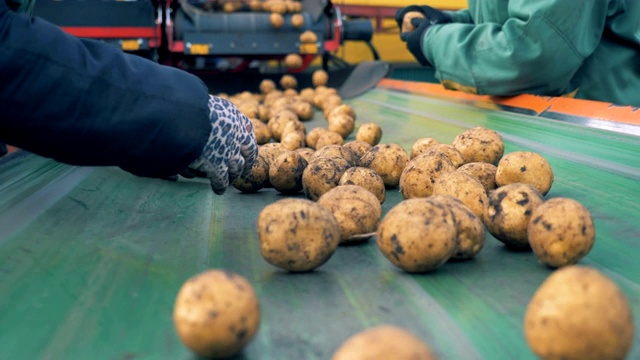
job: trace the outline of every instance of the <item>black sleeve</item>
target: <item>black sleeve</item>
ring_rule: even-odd
[[[10,11],[4,1],[0,0],[0,141],[58,161],[75,165],[100,166],[117,166],[139,176],[157,177],[177,174],[201,154],[211,130],[208,106],[208,90],[201,80],[185,71],[160,65],[134,55],[130,55],[113,46],[90,40],[82,40],[67,34],[56,26],[41,19]]]

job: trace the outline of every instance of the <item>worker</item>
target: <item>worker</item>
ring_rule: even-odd
[[[400,28],[406,13],[419,11],[424,17],[410,20],[416,30],[401,32],[401,37],[409,50],[422,65],[434,67],[436,76],[447,89],[498,96],[510,96],[525,93],[552,96],[565,96],[610,102],[620,105],[640,106],[640,1],[620,0],[582,0],[578,1],[556,0],[468,0],[468,8],[456,12],[440,11],[430,7],[413,5],[399,10],[395,17]]]
[[[77,38],[66,33],[55,25],[16,10],[31,10],[33,3],[25,0],[0,0],[0,120],[0,141],[45,157],[49,157],[68,164],[84,166],[117,166],[135,175],[159,178],[175,178],[178,173],[191,178],[196,173],[208,177],[214,192],[221,195],[235,178],[249,172],[257,154],[257,145],[251,122],[229,101],[208,94],[208,89],[199,78],[179,69],[163,66],[141,57],[125,53],[113,46],[97,41]]]

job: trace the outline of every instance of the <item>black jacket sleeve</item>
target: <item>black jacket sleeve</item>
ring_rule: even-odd
[[[41,19],[11,12],[4,1],[0,1],[0,141],[64,163],[91,166],[117,166],[138,176],[159,177],[178,174],[201,154],[211,130],[208,106],[208,90],[200,79],[184,71],[160,65],[137,56],[127,54],[113,46],[90,40],[82,40],[67,34],[56,26]]]

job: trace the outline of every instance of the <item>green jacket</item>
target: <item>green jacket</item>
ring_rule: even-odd
[[[506,96],[527,93],[552,96],[571,95],[581,98],[611,102],[622,105],[640,106],[640,0],[469,0],[469,9],[449,13],[455,23],[432,26],[426,33],[422,45],[423,53],[436,69],[436,75],[445,87],[473,93]]]

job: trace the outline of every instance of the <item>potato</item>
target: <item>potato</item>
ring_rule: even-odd
[[[293,89],[297,87],[297,79],[292,75],[286,74],[281,77],[280,82],[280,86],[285,89]]]
[[[242,103],[238,104],[238,110],[243,113],[246,117],[251,118],[257,118],[259,115],[259,105],[257,102],[249,101],[243,101]]]
[[[258,154],[249,174],[235,179],[232,186],[244,193],[254,193],[269,185],[269,165],[263,154]]]
[[[360,160],[364,154],[372,148],[370,144],[363,141],[359,141],[355,140],[357,141],[351,141],[344,144],[343,147],[344,147],[352,151],[356,159],[355,166],[360,166]]]
[[[249,3],[250,10],[253,12],[261,12],[263,9],[263,5],[261,0],[251,0]]]
[[[269,181],[276,191],[285,194],[294,194],[300,192],[302,189],[302,174],[308,163],[301,155],[294,151],[288,151],[277,156],[269,168]]]
[[[265,105],[261,104],[258,107],[258,116],[259,120],[265,123],[267,123],[270,117],[270,113],[269,109],[270,108]]]
[[[330,116],[328,120],[328,130],[335,132],[341,135],[343,139],[348,137],[353,131],[355,126],[355,119],[345,114],[335,114]]]
[[[328,80],[328,74],[325,70],[319,69],[320,70],[315,70],[312,74],[312,84],[316,87],[324,86],[327,84]]]
[[[377,124],[373,123],[363,123],[358,129],[356,135],[356,141],[362,141],[368,143],[372,146],[378,145],[382,137],[382,131],[381,127]]]
[[[533,212],[527,230],[528,239],[534,253],[541,262],[553,268],[574,264],[587,255],[594,245],[595,237],[595,226],[589,210],[575,200],[567,198],[553,198],[538,206]]]
[[[306,137],[306,145],[313,149],[317,149],[316,145],[318,140],[320,136],[321,135],[329,131],[325,128],[317,127],[318,128],[314,128],[309,131]]]
[[[252,123],[257,144],[262,145],[268,143],[271,139],[271,133],[266,124],[257,119],[250,119]]]
[[[288,12],[293,13],[298,13],[302,11],[302,3],[295,1],[286,1],[287,9]]]
[[[501,158],[504,152],[504,145],[501,137],[497,132],[481,127],[476,127],[460,134],[455,137],[452,144],[462,155],[466,162],[486,162],[496,165]]]
[[[298,132],[302,133],[304,138],[304,136],[306,132],[306,128],[304,124],[298,120],[294,120],[286,123],[283,129],[282,128],[281,136],[283,136],[291,132]]]
[[[316,43],[318,40],[316,33],[310,30],[305,30],[300,36],[300,38],[299,38],[302,43]]]
[[[448,157],[444,153],[440,152],[432,155],[428,154],[422,154],[411,160],[408,163],[402,172],[399,181],[400,191],[404,199],[419,197],[427,197],[433,195],[434,184],[437,178],[448,172],[453,172],[455,168]]]
[[[299,29],[303,27],[304,25],[305,19],[304,21],[304,16],[300,14],[295,14],[291,16],[291,23],[294,28]]]
[[[295,150],[299,148],[305,147],[305,134],[300,131],[293,131],[288,133],[287,133],[281,138],[280,142],[283,146],[289,150]]]
[[[305,121],[312,120],[314,115],[314,109],[312,105],[308,102],[304,101],[298,101],[293,104],[293,109],[298,116],[301,121]]]
[[[259,214],[257,224],[262,256],[271,264],[291,272],[304,272],[312,270],[327,262],[335,251],[340,241],[340,231],[337,221],[330,211],[314,202],[304,199],[289,199],[280,200],[265,207]]]
[[[346,104],[342,104],[332,109],[327,117],[327,121],[328,119],[329,121],[332,116],[341,115],[346,115],[354,119],[355,122],[356,118],[356,114],[354,109],[350,106]]]
[[[459,199],[449,195],[434,195],[428,198],[435,202],[441,203],[448,207],[454,216],[456,228],[457,246],[456,251],[451,259],[454,260],[467,260],[476,256],[484,246],[486,237],[485,228],[480,217],[478,217]]]
[[[527,343],[535,354],[541,359],[559,359],[574,360],[597,359],[625,359],[631,348],[634,340],[634,330],[633,315],[629,302],[616,283],[594,268],[572,265],[560,269],[552,273],[536,291],[527,307],[524,319],[524,332]]]
[[[501,186],[513,183],[528,183],[535,187],[542,195],[546,195],[550,189],[554,179],[554,175],[550,166],[546,159],[539,154],[532,152],[513,152],[504,156],[498,164],[495,179],[498,186]]]
[[[312,155],[315,153],[315,150],[307,147],[303,147],[295,150],[297,152],[309,163],[311,160]]]
[[[436,151],[440,151],[444,153],[449,158],[456,169],[465,163],[465,161],[461,153],[457,149],[450,145],[444,144],[435,144],[425,151],[425,153],[428,153]]]
[[[462,172],[453,171],[445,173],[438,177],[433,185],[433,195],[450,195],[461,200],[464,205],[470,209],[477,217],[482,218],[484,209],[488,202],[487,194],[483,185],[476,179],[470,175]]]
[[[338,185],[340,179],[344,173],[350,166],[346,160],[336,157],[323,157],[312,160],[303,172],[303,189],[307,198],[315,201],[326,192]]]
[[[286,4],[282,1],[273,1],[270,6],[269,9],[270,12],[280,14],[284,14],[287,12],[287,8]]]
[[[377,244],[382,254],[395,265],[407,272],[414,273],[433,271],[451,258],[457,249],[457,231],[453,215],[447,206],[427,198],[416,198],[402,201],[391,209],[382,220],[377,230]]]
[[[302,67],[303,63],[303,61],[302,57],[298,54],[289,54],[285,56],[284,61],[285,67],[289,69],[296,69]]]
[[[356,166],[357,160],[355,156],[352,151],[345,147],[340,145],[327,145],[315,151],[312,157],[312,161],[317,158],[324,157],[339,157],[344,159],[348,161],[349,166]]]
[[[312,88],[305,88],[300,91],[299,95],[302,100],[309,103],[313,106],[313,100],[315,96],[315,90]]]
[[[343,145],[344,141],[343,137],[339,134],[330,130],[319,135],[315,145],[316,150],[318,150],[325,146],[332,145]]]
[[[271,13],[270,18],[270,23],[274,29],[279,29],[283,27],[284,23],[284,18],[281,14],[277,13],[273,12],[275,13]]]
[[[289,107],[293,109],[294,104],[298,97],[298,93],[296,89],[292,88],[288,88],[283,91],[283,96],[291,101],[289,105]]]
[[[380,204],[384,203],[386,196],[386,191],[383,180],[376,172],[371,169],[363,167],[351,167],[344,172],[339,181],[338,185],[355,185],[360,186],[369,191],[377,198]]]
[[[440,144],[440,143],[437,139],[428,137],[424,137],[426,138],[421,138],[416,141],[412,146],[410,154],[410,159],[412,159],[421,154],[425,152],[430,148],[435,145]]]
[[[341,185],[333,188],[321,196],[317,201],[318,204],[330,210],[336,219],[340,229],[340,243],[343,244],[355,242],[360,242],[368,239],[368,237],[361,237],[356,240],[352,238],[355,235],[369,234],[376,231],[382,213],[382,209],[379,201],[371,192],[359,186],[353,185]]]
[[[361,166],[367,167],[377,172],[382,178],[387,188],[397,187],[400,181],[400,177],[409,159],[405,150],[398,144],[389,143],[387,144],[379,144],[371,148],[368,152],[364,154],[360,160]]]
[[[173,312],[173,320],[176,331],[183,344],[201,357],[216,359],[226,358],[238,353],[251,341],[258,329],[260,322],[260,307],[258,299],[252,285],[243,277],[234,273],[222,270],[209,270],[191,278],[181,286],[175,301]]]
[[[484,223],[491,234],[497,239],[509,247],[516,249],[525,249],[529,248],[529,243],[527,235],[527,227],[533,213],[544,201],[543,197],[535,188],[528,184],[516,183],[500,187],[490,192],[488,196],[489,200],[483,214]]]
[[[416,29],[413,25],[412,23],[412,19],[417,18],[425,18],[424,14],[420,12],[416,11],[410,11],[405,14],[402,21],[401,31],[402,33],[414,31]]]
[[[258,151],[259,154],[262,155],[269,165],[270,167],[276,157],[285,152],[289,150],[279,143],[274,143],[272,142],[259,146]]]
[[[268,120],[267,126],[271,132],[271,136],[277,141],[281,141],[280,140],[283,134],[285,128],[289,122],[294,122],[299,121],[297,115],[293,112],[289,110],[281,110]]]
[[[497,187],[495,180],[495,176],[497,169],[495,165],[483,162],[471,162],[463,165],[456,170],[457,171],[466,173],[474,177],[482,183],[488,193],[489,192]]]
[[[270,79],[264,79],[260,82],[259,87],[261,93],[266,94],[270,93],[276,90],[276,85],[274,81]]]
[[[409,360],[436,360],[429,347],[414,335],[406,330],[392,325],[381,325],[374,328],[356,334],[348,339],[333,355],[332,360],[369,360],[380,359]]]
[[[343,105],[343,101],[341,97],[339,95],[335,94],[328,94],[323,100],[320,105],[324,112],[325,118],[328,118],[328,115],[336,108],[342,105]]]

